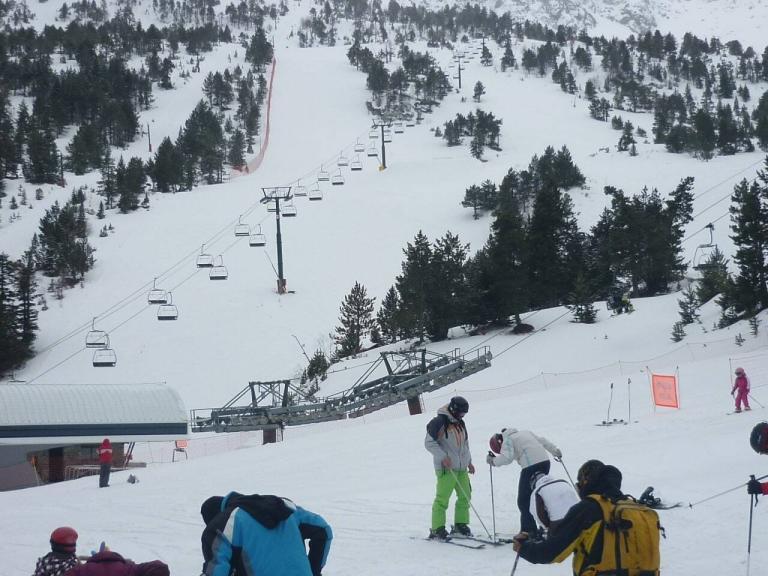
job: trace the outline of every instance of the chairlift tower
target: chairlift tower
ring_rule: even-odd
[[[284,277],[282,247],[281,228],[281,216],[280,201],[287,201],[293,198],[291,191],[293,186],[280,186],[276,187],[262,187],[262,191],[264,196],[261,200],[261,203],[266,204],[274,203],[276,222],[276,239],[278,266],[278,271],[277,288],[278,294],[285,294],[287,291],[287,284]]]
[[[457,64],[457,75],[453,78],[458,80],[458,87],[460,91],[462,87],[462,78],[461,73],[464,68],[462,68],[462,58],[465,56],[461,53],[459,53],[454,56],[454,60],[456,60]]]
[[[372,126],[375,128],[381,128],[381,155],[382,153],[381,169],[387,169],[386,160],[385,133],[385,128],[391,128],[392,124],[390,121],[385,121],[383,120],[379,122],[374,121]]]

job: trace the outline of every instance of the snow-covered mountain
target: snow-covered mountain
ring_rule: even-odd
[[[751,44],[757,50],[763,48],[765,43],[764,22],[768,20],[768,4],[760,0],[541,0],[482,0],[477,4],[500,13],[509,11],[514,18],[540,22],[554,28],[564,25],[587,30],[591,33],[622,37],[657,29],[679,35],[689,32],[705,38],[715,36],[726,42],[737,38],[746,46]],[[425,4],[434,7],[439,6],[441,1],[427,0]]]

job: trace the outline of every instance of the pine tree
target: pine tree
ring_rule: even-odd
[[[629,148],[637,143],[633,135],[634,127],[631,122],[627,121],[624,123],[622,135],[618,142],[618,151],[622,152],[631,149]]]
[[[480,102],[482,96],[486,93],[484,85],[479,81],[477,81],[474,87],[473,94],[473,98],[476,102]]]
[[[15,278],[13,264],[6,253],[0,253],[0,376],[4,375],[19,365],[22,357],[19,338],[18,313],[15,286]]]
[[[16,277],[16,292],[18,300],[18,308],[17,312],[20,340],[25,358],[31,356],[33,343],[36,337],[38,311],[34,302],[38,296],[36,291],[37,283],[35,276],[35,264],[32,250],[28,250],[23,255],[17,266]]]
[[[106,147],[104,157],[101,164],[101,178],[98,184],[98,191],[100,195],[104,196],[107,208],[111,210],[114,197],[118,194],[115,175],[115,165],[111,155],[110,147]]]
[[[460,323],[467,298],[464,270],[467,254],[468,246],[461,243],[458,236],[447,232],[444,237],[436,240],[432,249],[430,264],[430,284],[426,296],[428,314],[427,331],[432,341],[438,341],[447,338],[449,329]]]
[[[589,286],[589,283],[584,273],[580,271],[576,278],[573,291],[569,297],[570,303],[568,307],[573,312],[574,322],[579,323],[591,324],[595,322],[597,318],[597,311],[594,306],[593,299]]]
[[[735,280],[734,304],[737,312],[754,312],[768,308],[768,260],[768,159],[766,159],[765,170],[758,171],[758,178],[750,185],[745,179],[735,187],[730,209],[733,235],[731,237],[736,247],[734,260],[738,267],[738,273]]]
[[[758,139],[759,146],[763,151],[768,151],[768,90],[761,95],[758,104],[753,113],[752,117],[755,122],[755,135]]]
[[[673,326],[673,332],[672,330],[671,340],[676,343],[682,341],[685,336],[684,324],[681,322],[675,322]]]
[[[500,191],[499,204],[492,227],[491,235],[484,249],[485,254],[477,264],[477,271],[473,284],[479,301],[478,305],[481,310],[487,310],[488,319],[498,323],[506,324],[512,315],[519,325],[519,314],[528,308],[530,297],[529,287],[525,270],[528,243],[525,225],[512,190],[502,185],[505,191]]]
[[[678,301],[679,307],[680,323],[684,325],[692,324],[693,322],[698,321],[700,316],[698,311],[699,303],[696,293],[690,285],[682,293],[683,298]]]
[[[401,330],[399,317],[400,309],[399,294],[393,285],[387,292],[382,302],[376,318],[378,324],[379,332],[383,344],[389,344],[399,341]]]
[[[238,168],[245,164],[245,138],[243,133],[240,129],[236,129],[230,141],[229,152],[229,164]]]
[[[531,304],[535,307],[560,305],[572,291],[576,273],[571,259],[576,254],[569,253],[576,247],[578,231],[570,197],[561,193],[558,188],[550,183],[546,183],[537,193],[533,212],[528,228],[527,248],[528,254],[527,271],[530,284]]]
[[[461,204],[464,208],[473,208],[473,217],[475,220],[479,219],[478,208],[480,208],[482,200],[481,198],[482,194],[480,187],[473,185],[465,190],[465,197]]]
[[[373,315],[375,298],[368,298],[365,287],[356,282],[351,291],[345,298],[340,308],[339,321],[341,325],[335,328],[336,335],[335,339],[339,348],[338,352],[339,356],[344,357],[357,354],[362,351],[363,345],[374,324]]]
[[[427,297],[428,291],[431,287],[431,275],[430,264],[432,257],[432,252],[430,242],[420,230],[412,243],[408,243],[404,250],[405,260],[401,265],[402,273],[396,278],[396,286],[400,300],[399,326],[404,337],[417,337],[421,343],[425,338],[428,318]]]
[[[505,45],[505,50],[501,60],[501,68],[504,73],[508,69],[517,69],[517,63],[509,41],[508,39]]]
[[[309,362],[306,370],[306,374],[308,379],[316,382],[318,380],[325,380],[327,376],[327,372],[330,364],[325,354],[322,350],[318,349],[313,355]]]

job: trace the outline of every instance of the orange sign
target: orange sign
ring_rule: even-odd
[[[651,374],[651,380],[652,390],[654,402],[656,406],[675,408],[679,408],[679,403],[677,387],[677,379],[675,375],[667,375]]]

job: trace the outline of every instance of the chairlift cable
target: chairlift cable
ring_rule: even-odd
[[[708,193],[713,190],[719,187],[733,178],[746,171],[763,162],[764,162],[764,159],[760,159],[746,167],[728,176],[721,181],[713,185],[701,192],[695,195],[693,199],[697,199]]]

